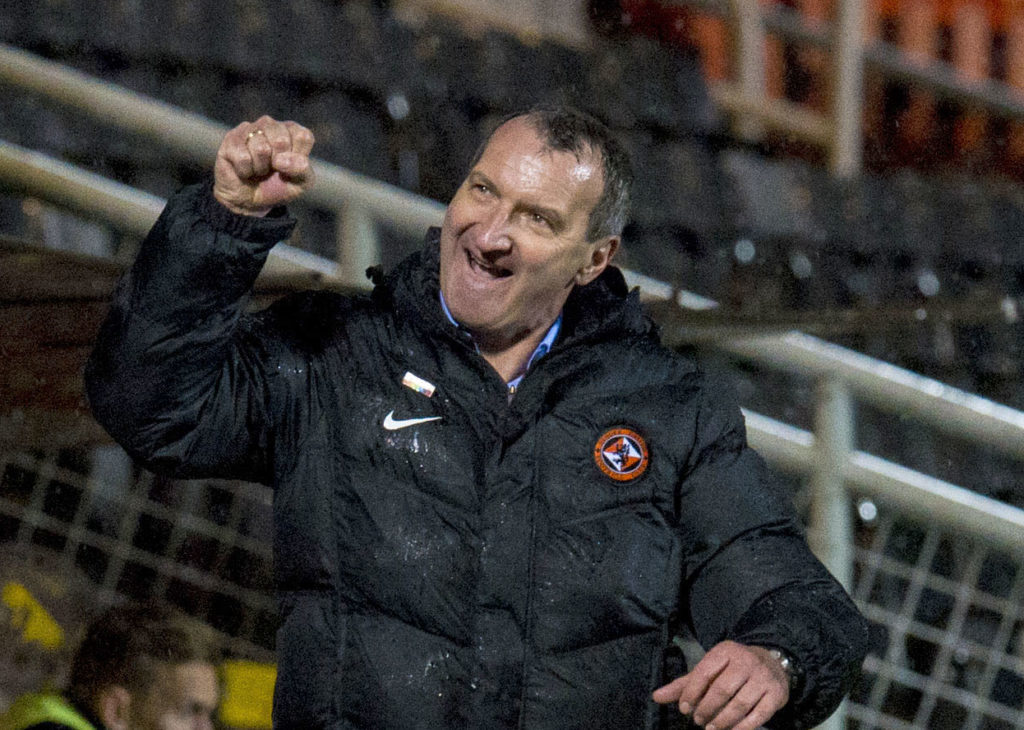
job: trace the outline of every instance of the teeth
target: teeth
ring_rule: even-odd
[[[468,262],[471,268],[474,268],[494,278],[504,278],[511,275],[511,271],[502,267],[489,265],[480,260],[467,251],[466,253]]]

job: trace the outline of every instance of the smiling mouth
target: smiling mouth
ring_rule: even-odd
[[[512,275],[512,271],[501,267],[491,266],[474,257],[469,251],[466,251],[467,260],[471,270],[481,273],[492,278],[505,278]]]

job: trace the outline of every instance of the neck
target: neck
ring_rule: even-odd
[[[520,375],[525,371],[530,358],[547,333],[549,327],[545,327],[509,344],[501,345],[482,338],[476,340],[480,355],[492,366],[505,383]]]

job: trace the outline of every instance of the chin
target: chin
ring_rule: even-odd
[[[499,322],[501,313],[491,300],[481,297],[479,301],[474,301],[474,297],[462,297],[456,296],[452,299],[445,298],[450,311],[455,320],[463,326],[471,329],[482,328],[487,328],[489,324],[493,326]]]
[[[497,330],[496,324],[491,320],[485,317],[481,317],[478,313],[474,316],[460,318],[453,311],[453,315],[460,324],[475,335],[485,336]]]

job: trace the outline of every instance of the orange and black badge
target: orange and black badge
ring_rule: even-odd
[[[647,446],[643,438],[636,432],[630,429],[621,427],[608,430],[599,437],[594,448],[594,459],[599,469],[607,476],[616,481],[629,481],[640,477],[647,468],[649,457]]]

